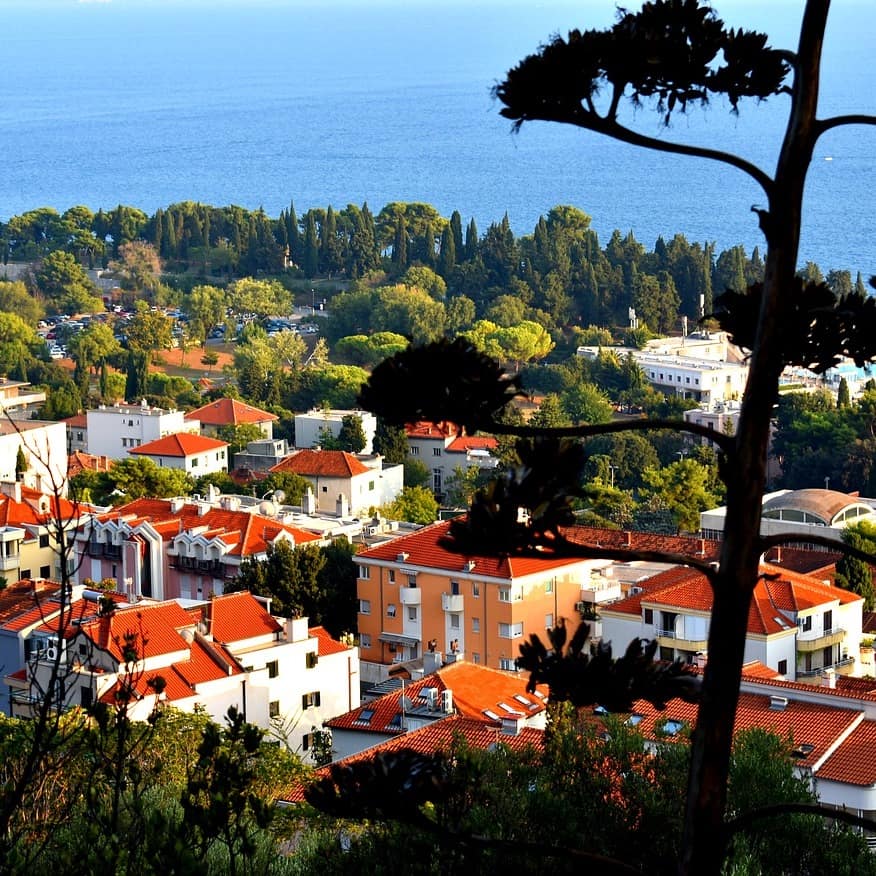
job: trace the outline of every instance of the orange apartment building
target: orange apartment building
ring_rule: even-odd
[[[577,626],[579,605],[590,582],[594,561],[580,559],[502,558],[452,553],[439,543],[451,524],[445,520],[358,554],[359,574],[357,590],[359,601],[358,627],[363,682],[384,680],[393,664],[421,658],[427,650],[440,651],[448,662],[459,659],[501,670],[514,670],[521,643],[533,633],[541,636],[563,616]]]

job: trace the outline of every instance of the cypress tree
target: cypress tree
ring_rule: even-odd
[[[397,220],[395,234],[392,251],[392,262],[396,267],[400,271],[407,267],[408,263],[407,248],[407,232],[402,218],[400,215]]]
[[[159,207],[156,211],[153,222],[153,227],[152,242],[156,252],[161,256],[165,255],[162,250],[164,242],[164,232],[163,211]]]
[[[294,203],[290,201],[290,207],[286,214],[286,220],[288,243],[290,250],[290,256],[294,264],[300,264],[302,256],[302,244],[298,218],[295,210]]]
[[[450,219],[450,228],[453,238],[454,250],[458,257],[463,254],[463,235],[460,211],[454,210]]]
[[[305,276],[309,279],[317,275],[319,263],[319,248],[315,218],[312,211],[307,212],[304,240],[303,263],[303,268]]]
[[[478,250],[478,230],[474,218],[472,218],[467,228],[465,242],[464,246],[465,260],[470,261],[476,257]]]
[[[211,244],[211,227],[210,208],[205,205],[202,209],[202,229],[203,245],[208,248]]]
[[[851,400],[849,386],[845,377],[842,377],[838,386],[837,405],[837,409],[847,409],[851,407]]]
[[[444,229],[442,233],[439,253],[437,265],[437,271],[446,281],[456,266],[456,250],[454,236],[452,228],[449,224]]]

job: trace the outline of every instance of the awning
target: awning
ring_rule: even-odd
[[[398,644],[410,647],[418,645],[420,641],[417,637],[414,637],[391,633],[382,632],[378,637],[381,642],[392,644]]]

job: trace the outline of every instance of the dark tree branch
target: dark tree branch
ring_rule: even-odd
[[[785,545],[790,542],[821,545],[836,551],[856,558],[872,565],[876,565],[876,555],[866,552],[840,541],[814,534],[780,533],[762,537],[761,542],[765,551],[773,547]]]
[[[837,127],[848,125],[876,125],[876,116],[861,114],[848,114],[829,118],[816,122],[816,139],[827,131]]]
[[[747,831],[757,822],[772,817],[794,814],[810,815],[838,821],[857,827],[876,832],[876,821],[855,814],[846,810],[834,809],[815,803],[800,803],[790,802],[760,807],[742,814],[726,822],[724,841],[726,842],[736,834]]]

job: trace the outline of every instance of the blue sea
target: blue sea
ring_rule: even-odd
[[[374,212],[391,201],[425,201],[447,216],[455,209],[482,231],[507,213],[514,232],[525,235],[554,204],[571,204],[587,212],[604,243],[615,228],[632,232],[649,249],[660,235],[685,234],[690,241],[715,242],[719,250],[741,243],[749,249],[762,242],[751,207],[764,205],[762,193],[745,175],[716,163],[636,150],[563,125],[531,123],[515,136],[489,91],[507,69],[558,31],[611,24],[616,4],[607,0],[525,2],[521,0],[342,0],[283,2],[180,0],[0,0],[0,220],[39,206],[110,208],[121,202],[149,211],[183,200],[264,208],[273,216],[293,200],[299,215],[308,208],[368,203]],[[823,138],[810,171],[801,258],[832,268],[875,273],[876,127],[838,129]],[[835,0],[825,48],[820,114],[876,113],[876,4],[869,0]],[[651,112],[640,111],[628,120],[647,134],[732,149],[771,172],[788,108],[787,98],[777,98],[760,105],[746,104],[737,118],[719,102],[680,118],[666,131]],[[766,30],[776,47],[794,48],[803,0],[715,0],[727,23]]]

